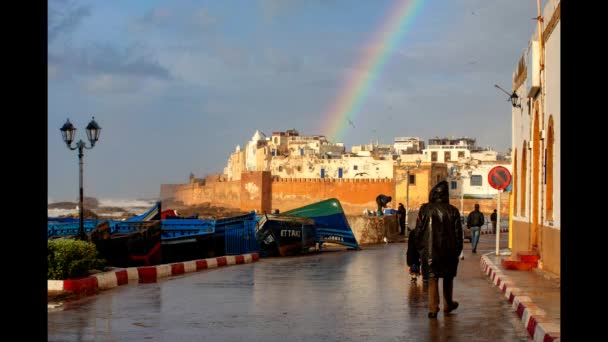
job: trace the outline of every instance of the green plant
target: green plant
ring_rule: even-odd
[[[88,242],[79,240],[62,238],[62,239],[49,240],[47,244],[47,260],[48,264],[47,279],[62,280],[87,276],[90,270],[97,269],[102,270],[105,268],[106,260],[99,258],[95,244]]]

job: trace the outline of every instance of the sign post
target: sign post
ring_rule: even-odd
[[[511,175],[508,169],[502,166],[497,166],[492,168],[488,174],[488,182],[493,188],[498,190],[497,197],[497,216],[496,239],[496,256],[500,255],[499,247],[500,237],[501,197],[502,191],[510,185],[511,181]]]

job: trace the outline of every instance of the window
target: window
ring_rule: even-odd
[[[278,144],[278,138],[276,137],[274,137],[274,144]]]
[[[472,175],[470,179],[470,185],[473,186],[482,186],[482,176],[480,175]]]
[[[358,165],[354,165],[353,168],[353,170],[358,170]]]
[[[433,162],[437,162],[437,152],[435,151],[436,152],[431,152],[431,161]]]
[[[412,185],[415,185],[416,183],[416,178],[414,174],[410,174],[409,177],[408,183]]]
[[[301,166],[298,166],[296,167],[297,171],[301,171]]]
[[[283,167],[281,166],[279,166],[278,170],[279,172],[283,171]]]
[[[451,151],[445,151],[444,154],[444,162],[452,161],[451,160]]]
[[[451,181],[450,184],[450,189],[454,190],[457,189],[457,182],[455,181]]]
[[[464,158],[465,156],[465,152],[463,151],[458,151],[458,158]]]

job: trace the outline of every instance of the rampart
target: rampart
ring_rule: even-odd
[[[282,212],[331,198],[337,198],[340,202],[346,215],[361,215],[365,209],[375,211],[377,207],[375,201],[376,195],[381,194],[392,196],[394,200],[388,205],[395,209],[399,202],[406,202],[398,196],[395,196],[395,188],[400,186],[392,179],[342,179],[273,178],[269,172],[248,171],[242,173],[240,180],[227,181],[221,178],[213,178],[209,177],[203,182],[192,182],[188,184],[162,184],[160,188],[160,200],[170,199],[182,202],[186,205],[197,205],[207,203],[217,206],[239,209],[245,211],[256,210],[263,212],[278,209]],[[463,204],[465,214],[471,211],[474,203],[479,203],[484,214],[489,215],[495,207],[496,203],[495,199],[473,199],[465,198]],[[412,186],[410,190],[410,205],[412,210],[419,207],[418,202],[424,202],[428,197],[427,189],[420,193],[417,186]],[[509,211],[508,193],[503,193],[501,204],[502,215],[508,215]],[[449,202],[460,209],[461,207],[460,199],[452,198]]]
[[[301,178],[283,179],[272,179],[269,173],[259,172],[243,172],[241,180],[229,181],[217,181],[201,183],[195,182],[187,184],[161,184],[160,199],[165,200],[169,199],[182,202],[186,205],[196,205],[206,203],[229,208],[238,208],[245,211],[256,210],[263,212],[275,209],[286,211],[330,198],[339,198],[344,210],[347,215],[360,215],[364,209],[376,210],[375,196],[382,193],[394,197],[394,184],[392,179],[305,179]]]
[[[312,203],[330,198],[337,198],[340,202],[344,210],[347,215],[361,215],[364,209],[376,210],[376,206],[375,199],[378,194],[385,194],[394,197],[394,184],[392,179],[285,179],[276,179],[272,181],[272,207],[281,211],[285,211],[307,205]]]

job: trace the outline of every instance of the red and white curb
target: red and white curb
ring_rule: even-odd
[[[66,291],[78,294],[83,294],[87,295],[94,294],[99,290],[104,290],[131,283],[153,283],[164,277],[183,275],[183,274],[208,269],[231,265],[251,263],[259,260],[259,253],[252,253],[242,255],[217,257],[197,260],[152,266],[133,267],[124,269],[96,274],[85,278],[62,280],[48,280],[48,291]]]
[[[482,272],[488,275],[493,284],[502,290],[507,300],[511,303],[514,310],[523,323],[531,338],[536,342],[556,342],[560,341],[560,323],[546,317],[546,313],[531,301],[530,297],[525,294],[522,290],[516,287],[509,277],[505,276],[499,268],[485,255],[482,255],[480,263]]]

